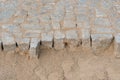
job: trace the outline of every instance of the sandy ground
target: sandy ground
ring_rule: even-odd
[[[24,56],[14,53],[0,53],[0,80],[120,80],[120,59],[116,59],[113,54],[112,49],[110,49],[106,52],[98,54],[99,55],[94,55],[92,51],[86,50],[84,51],[80,48],[74,50],[70,49],[66,49],[61,51],[49,50],[41,50],[40,57],[39,59],[33,59],[29,60]]]

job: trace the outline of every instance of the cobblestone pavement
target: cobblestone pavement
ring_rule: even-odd
[[[119,60],[114,59],[108,56],[109,57],[100,56],[101,58],[95,57],[107,51],[108,51],[111,46],[112,51],[111,56],[114,55],[114,58],[120,58],[120,4],[120,0],[0,0],[0,58],[0,80],[39,80],[90,80],[119,80]],[[92,54],[88,54],[84,57],[78,54],[72,54],[77,52],[71,52],[71,54],[67,54],[69,50],[78,49],[76,48],[83,49],[89,52],[89,48]],[[51,55],[46,53],[50,53],[49,50],[53,50],[61,54],[57,54]],[[32,57],[39,58],[39,59],[31,61]],[[66,53],[61,51],[68,49]],[[79,51],[76,53],[83,53],[85,52]],[[30,62],[25,59],[30,59]],[[29,58],[23,58],[27,56]],[[46,50],[47,52],[42,51]],[[42,53],[42,58],[41,56]],[[11,61],[10,59],[11,56]]]
[[[16,46],[18,49],[16,50],[20,53],[29,53],[30,56],[34,56],[34,57],[38,55],[37,51],[40,51],[36,49],[41,46],[47,48],[53,48],[57,50],[61,50],[65,48],[66,47],[78,47],[82,45],[84,47],[92,47],[94,52],[98,53],[102,50],[103,51],[111,45],[111,43],[114,43],[115,48],[114,52],[115,56],[119,57],[120,55],[119,49],[120,45],[120,4],[119,6],[120,2],[119,0],[33,0],[0,0],[0,36],[1,50],[7,52],[11,51],[16,49]]]

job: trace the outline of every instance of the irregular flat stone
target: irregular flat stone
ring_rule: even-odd
[[[28,38],[23,38],[21,39],[17,42],[18,44],[19,51],[25,53],[23,52],[27,52],[29,49],[30,43],[30,39]]]
[[[64,40],[62,39],[58,39],[60,40],[54,40],[54,46],[55,50],[61,50],[65,48]]]
[[[48,15],[44,15],[40,16],[40,21],[43,22],[47,23],[50,22],[50,16]]]
[[[99,9],[94,10],[96,11],[96,17],[107,17],[107,14],[104,14],[106,13]]]
[[[4,51],[8,52],[9,51],[15,50],[16,46],[15,43],[14,38],[10,33],[2,32],[1,40],[2,40],[4,48]]]
[[[32,57],[38,57],[38,55],[40,48],[39,49],[40,45],[40,39],[38,38],[32,38],[30,44],[29,55]]]
[[[110,21],[108,20],[110,19],[104,18],[96,18],[95,20],[95,24],[94,22],[95,26],[97,26],[102,27],[100,26],[105,27],[110,27],[111,25]]]
[[[65,36],[64,32],[59,31],[55,31],[54,34],[54,38],[59,40],[60,39],[64,39],[65,37]]]
[[[35,39],[35,37],[39,38],[40,36],[40,34],[39,33],[29,32],[24,32],[26,33],[22,36],[25,37],[29,38],[34,37]],[[37,30],[36,29],[36,31],[37,31]]]
[[[4,24],[6,25],[2,25],[2,30],[4,31],[5,30],[12,33],[12,34],[16,33],[20,33],[21,31],[20,26],[12,24]]]
[[[22,27],[24,30],[41,30],[43,28],[38,24],[23,24]]]
[[[63,32],[59,31],[55,31],[54,34],[54,47],[56,50],[60,50],[64,49],[65,45],[64,43],[65,35]]]
[[[42,33],[41,36],[42,46],[50,48],[52,48],[53,42],[53,32],[50,32],[46,33]]]
[[[95,54],[96,53],[97,54],[102,52],[106,50],[108,48],[109,48],[113,40],[113,35],[111,34],[91,34],[92,42],[92,48]]]
[[[104,27],[93,27],[92,29],[92,33],[114,33],[114,30],[113,29],[109,27],[110,28]]]
[[[75,21],[71,20],[64,20],[62,28],[64,29],[75,28],[76,26],[76,25]]]
[[[76,30],[70,30],[66,31],[66,39],[76,39],[77,40],[78,39],[78,35]]]
[[[66,41],[69,47],[74,47],[78,46],[79,42],[78,38],[78,34],[76,30],[68,30],[70,31],[66,31],[66,39],[65,43]]]
[[[82,28],[81,33],[82,37],[81,35],[82,41],[82,47],[90,48],[90,30],[88,29],[83,29]]]
[[[59,22],[54,22],[56,21],[53,22],[52,20],[52,28],[55,29],[59,30],[60,29],[60,25]]]
[[[120,33],[115,35],[114,44],[114,51],[115,57],[120,58]]]

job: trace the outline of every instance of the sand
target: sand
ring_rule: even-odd
[[[30,59],[29,59],[26,57],[16,53],[11,52],[7,53],[0,53],[0,80],[120,80],[120,59],[115,58],[113,52],[113,48],[111,48],[105,52],[100,54],[96,55],[90,50],[85,49],[84,51],[82,48],[72,49],[66,48],[66,49],[59,51],[57,51],[53,49],[47,49],[41,50],[39,59],[34,58]]]

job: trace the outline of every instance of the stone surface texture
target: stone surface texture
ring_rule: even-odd
[[[114,36],[110,36],[120,32],[120,4],[119,0],[0,0],[0,40],[2,47],[1,51],[2,50],[7,50],[15,48],[15,46],[17,46],[23,50],[21,46],[23,44],[27,44],[22,47],[29,49],[29,52],[34,54],[39,43],[42,43],[38,46],[43,46],[51,48],[60,49],[66,48],[65,47],[65,45],[76,46],[82,45],[84,47],[97,47],[93,49],[99,48],[97,46],[101,46],[108,47],[103,45],[110,45],[112,43],[111,40]],[[106,38],[103,40],[104,44],[100,42],[102,41],[98,38],[102,37]],[[118,46],[116,40],[115,43],[116,49]],[[99,40],[98,43],[95,42],[95,40]],[[24,39],[28,39],[26,40],[24,42]],[[109,41],[111,42],[106,42]]]

